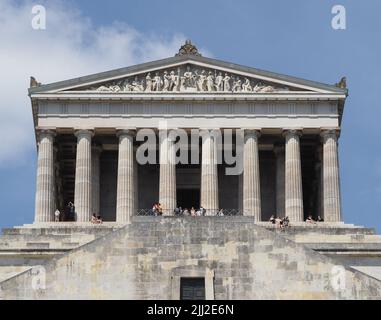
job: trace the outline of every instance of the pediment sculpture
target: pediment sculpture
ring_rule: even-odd
[[[185,93],[189,92],[220,93],[267,93],[289,91],[288,87],[277,87],[273,84],[265,83],[257,79],[242,76],[214,69],[197,69],[189,65],[182,67],[175,69],[156,71],[121,79],[95,86],[85,89],[90,91],[120,93],[142,93],[173,92]]]

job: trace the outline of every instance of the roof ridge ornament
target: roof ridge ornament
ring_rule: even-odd
[[[348,88],[347,87],[346,78],[345,76],[341,78],[339,82],[335,84],[336,87],[344,89]]]
[[[185,44],[180,47],[179,52],[174,56],[190,55],[201,56],[201,55],[198,51],[197,47],[191,43],[191,39],[190,41],[189,39],[185,41]]]
[[[41,83],[36,80],[35,77],[31,76],[30,79],[30,88],[35,87],[37,87],[41,85]]]

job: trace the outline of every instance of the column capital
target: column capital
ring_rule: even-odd
[[[116,128],[116,135],[117,137],[126,136],[130,136],[134,137],[135,136],[137,131],[136,127],[122,127],[124,128],[118,127],[120,128]]]
[[[282,134],[284,137],[291,136],[299,136],[299,138],[302,134],[302,128],[284,128]]]
[[[36,135],[38,139],[40,139],[44,137],[55,137],[57,134],[55,130],[55,128],[36,128]]]
[[[244,128],[240,129],[243,130],[245,137],[248,136],[256,136],[258,139],[261,135],[261,128]]]
[[[168,129],[168,133],[167,138],[172,142],[176,142],[177,138],[178,135],[180,131],[179,132],[179,128],[171,128],[173,129]]]
[[[199,138],[201,138],[203,144],[206,140],[210,139],[217,142],[221,142],[221,141],[223,134],[220,128],[214,129],[208,129],[202,128],[204,129],[200,129],[199,134]]]
[[[321,128],[320,136],[324,139],[331,138],[337,139],[340,135],[340,129],[338,128]]]
[[[94,130],[92,129],[75,129],[74,134],[77,138],[82,137],[93,137],[94,135]]]

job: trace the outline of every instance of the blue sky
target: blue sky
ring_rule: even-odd
[[[18,1],[2,0],[0,6],[0,68],[2,75],[0,94],[0,134],[3,138],[3,150],[0,149],[0,227],[17,225],[33,222],[36,154],[30,105],[26,96],[29,75],[35,75],[39,81],[45,83],[173,55],[182,41],[188,37],[205,53],[216,58],[262,69],[328,83],[336,83],[343,75],[347,76],[349,95],[344,112],[342,132],[340,140],[340,158],[344,220],[349,223],[375,227],[381,232],[381,223],[379,209],[381,202],[381,151],[379,145],[379,118],[381,113],[377,97],[380,85],[379,72],[381,65],[381,18],[381,2],[376,0],[353,1],[333,1],[277,0],[257,1],[228,0],[158,1],[101,1],[95,0],[73,1]],[[31,9],[34,4],[44,4],[47,9],[47,25],[45,31],[37,31],[30,28]],[[331,26],[331,7],[337,4],[345,5],[347,17],[347,30],[334,30]]]

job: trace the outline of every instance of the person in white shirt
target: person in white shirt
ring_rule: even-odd
[[[55,222],[59,222],[60,220],[60,212],[57,208],[54,214],[55,216]]]

